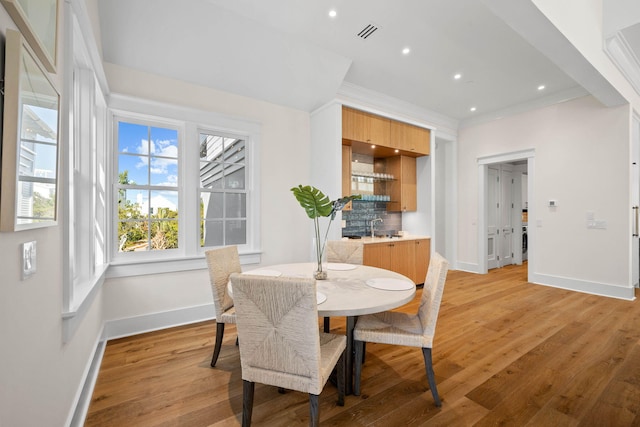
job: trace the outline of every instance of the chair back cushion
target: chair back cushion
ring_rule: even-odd
[[[434,253],[431,257],[420,303],[418,314],[422,328],[424,340],[428,341],[425,346],[431,347],[436,325],[439,310],[441,302],[449,264],[447,260],[438,253]]]
[[[227,246],[225,247],[212,249],[205,252],[208,265],[210,281],[217,318],[234,305],[234,301],[228,293],[228,285],[230,273],[241,273],[241,267],[238,253],[237,246]]]
[[[327,241],[326,258],[327,262],[345,263],[361,265],[363,264],[363,245],[361,242],[353,241]]]
[[[232,274],[231,280],[235,304],[238,336],[243,380],[268,384],[309,393],[319,394],[324,384],[320,374],[320,347],[315,280],[308,278],[269,277],[245,274]]]

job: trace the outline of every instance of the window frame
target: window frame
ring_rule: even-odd
[[[247,147],[246,159],[247,223],[247,244],[238,246],[241,265],[261,263],[260,232],[260,184],[258,178],[260,174],[260,153],[261,125],[255,122],[227,116],[209,111],[200,110],[116,94],[111,94],[109,101],[110,121],[109,128],[114,130],[118,119],[129,122],[140,120],[145,124],[153,123],[161,127],[171,126],[180,128],[182,138],[178,148],[179,198],[178,213],[179,241],[177,249],[149,251],[134,253],[119,253],[117,246],[117,189],[115,184],[118,176],[117,163],[118,149],[115,134],[110,137],[112,145],[110,155],[113,160],[108,179],[110,190],[108,198],[110,204],[108,221],[111,228],[108,235],[110,262],[107,277],[122,277],[207,268],[204,254],[210,247],[200,247],[199,177],[199,135],[201,131],[242,137]]]
[[[71,70],[63,75],[63,92],[61,114],[61,126],[62,140],[66,140],[69,144],[61,144],[60,181],[60,198],[63,256],[63,295],[62,308],[63,342],[68,342],[81,324],[91,302],[104,281],[108,267],[108,249],[104,238],[108,235],[107,188],[106,174],[109,162],[108,145],[108,109],[106,96],[108,89],[99,58],[92,55],[88,47],[92,39],[86,36],[82,23],[86,18],[85,11],[74,3],[63,8],[65,16],[64,37],[65,54],[62,58],[65,70]],[[81,201],[90,200],[89,207]]]
[[[173,122],[158,118],[146,119],[136,115],[135,117],[118,114],[113,114],[111,123],[113,150],[113,176],[110,182],[113,187],[113,194],[111,211],[113,216],[111,223],[113,231],[110,235],[110,242],[114,247],[111,258],[115,261],[135,257],[140,259],[153,258],[173,257],[172,252],[179,252],[183,242],[181,230],[182,203],[181,190],[183,177],[181,161],[183,157],[184,129],[181,122]],[[118,148],[118,127],[121,122],[143,126],[175,130],[177,134],[178,144],[178,156],[177,160],[178,176],[178,185],[174,187],[160,186],[149,183],[132,185],[138,189],[152,191],[176,191],[178,195],[178,248],[159,250],[151,250],[136,252],[132,255],[128,252],[119,252],[117,234],[119,218],[118,209],[118,195],[120,189],[117,182],[119,174],[119,158],[120,152]],[[148,153],[149,160],[153,157]],[[153,222],[149,218],[147,222]],[[167,254],[159,255],[166,252]]]
[[[247,158],[250,154],[249,142],[244,135],[232,134],[206,128],[198,128],[198,143],[202,134],[214,135],[225,138],[232,138],[238,140],[243,140],[244,144],[245,157],[243,163],[245,184],[243,189],[237,190],[227,188],[223,185],[221,189],[216,189],[212,188],[205,191],[201,185],[200,175],[198,178],[198,187],[197,198],[198,204],[204,192],[212,194],[216,193],[220,193],[224,195],[228,193],[240,193],[246,195],[245,199],[246,205],[245,207],[246,215],[244,219],[246,227],[246,244],[238,245],[239,251],[245,249],[249,242],[250,230],[250,222],[249,217],[252,207],[250,204],[251,200],[250,197],[251,191],[248,184],[250,167]],[[234,218],[227,218],[226,211],[224,211],[222,219],[224,225],[228,221],[236,219]],[[200,250],[204,251],[216,247],[214,246],[200,246]],[[200,226],[200,221],[206,221],[206,218],[201,218],[198,214],[198,226]],[[231,164],[233,163],[222,160],[222,164]],[[198,170],[200,170],[200,163],[198,163]]]

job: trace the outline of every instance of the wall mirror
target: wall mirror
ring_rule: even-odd
[[[19,32],[7,29],[5,55],[5,89],[2,144],[2,171],[0,185],[0,231],[13,231],[55,225],[57,218],[57,195],[59,104],[59,94],[42,65],[38,61],[34,53]]]
[[[33,50],[35,54],[49,72],[56,72],[56,56],[58,0],[0,0],[10,15]]]

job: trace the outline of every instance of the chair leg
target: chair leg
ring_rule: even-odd
[[[211,362],[211,367],[215,367],[221,348],[223,338],[224,334],[225,324],[223,323],[216,323],[216,338],[213,356]]]
[[[436,386],[435,377],[432,364],[432,353],[431,348],[422,348],[425,363],[425,367],[429,384],[435,403],[436,407],[441,407],[441,403]]]
[[[243,380],[243,406],[242,423],[242,427],[250,427],[251,423],[253,405],[255,384],[254,382]]]
[[[324,317],[324,332],[326,333],[330,333],[330,317]]]
[[[338,403],[337,401],[338,406],[344,406],[345,395],[346,383],[346,360],[345,353],[343,352],[338,362],[337,367],[337,377],[338,399]]]
[[[364,342],[362,341],[354,340],[355,353],[354,362],[354,386],[353,395],[360,396],[360,390],[362,367],[364,355]]]
[[[310,414],[309,427],[319,427],[319,395],[309,394],[310,402]]]

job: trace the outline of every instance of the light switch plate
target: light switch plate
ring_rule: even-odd
[[[22,280],[24,280],[35,274],[36,270],[36,241],[29,242],[22,243]]]

